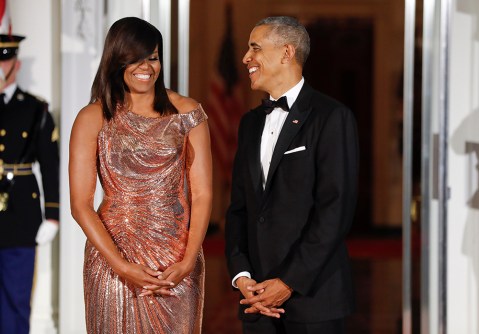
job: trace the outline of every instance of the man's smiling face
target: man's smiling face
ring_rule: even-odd
[[[275,44],[274,37],[271,33],[271,27],[262,24],[261,26],[255,27],[251,33],[248,45],[249,46],[248,50],[243,58],[243,62],[247,67],[251,83],[251,88],[254,90],[259,90],[271,93],[281,80],[282,60],[284,53],[284,46]]]

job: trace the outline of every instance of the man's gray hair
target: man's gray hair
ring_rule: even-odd
[[[310,40],[309,35],[304,26],[295,18],[286,16],[277,16],[275,17],[268,17],[259,21],[255,26],[256,27],[266,25],[271,27],[271,33],[274,34],[275,44],[289,44],[293,45],[296,51],[295,54],[296,59],[301,66],[303,67],[309,55],[310,49]]]

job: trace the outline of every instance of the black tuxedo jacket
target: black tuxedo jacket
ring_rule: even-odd
[[[354,214],[357,190],[358,160],[357,130],[354,118],[350,110],[338,102],[316,91],[305,83],[286,119],[275,147],[266,184],[263,191],[260,158],[261,138],[265,120],[265,114],[261,106],[244,115],[239,127],[238,148],[234,162],[231,203],[226,216],[226,255],[231,278],[243,271],[248,271],[257,282],[273,278],[279,278],[293,289],[292,297],[283,304],[287,320],[301,322],[316,322],[344,317],[352,312],[354,303],[351,273],[345,239]],[[254,320],[259,315],[244,315],[242,306],[239,316],[244,320]],[[305,146],[304,149],[288,154],[284,152]]]

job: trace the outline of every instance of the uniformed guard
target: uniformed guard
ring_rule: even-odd
[[[16,76],[21,64],[17,56],[19,44],[25,37],[8,34],[0,34],[0,246],[0,334],[29,334],[30,303],[34,269],[36,244],[44,244],[52,241],[58,231],[59,207],[59,170],[58,131],[49,112],[47,103],[21,90],[16,84]],[[39,187],[35,176],[32,172],[32,164],[39,162],[42,180],[44,200],[44,209],[42,213]]]

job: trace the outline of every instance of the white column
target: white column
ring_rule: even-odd
[[[39,96],[49,102],[54,118],[58,120],[59,108],[58,87],[55,82],[60,70],[58,66],[54,66],[56,40],[58,39],[58,31],[59,17],[54,14],[60,0],[39,0],[35,1],[23,0],[9,1],[13,33],[26,36],[25,40],[21,42],[19,57],[22,63],[22,67],[18,77],[18,82],[21,87],[35,95]],[[56,266],[52,258],[52,244],[37,247],[34,286],[32,298],[31,329],[31,334],[52,334],[57,332],[54,322],[54,309],[57,309],[57,305],[53,305],[53,297],[56,293],[53,283],[57,274]],[[41,180],[37,167],[35,173],[40,184]]]
[[[152,2],[153,8],[158,9],[152,13],[156,15],[151,15],[151,23],[155,25],[160,31],[162,35],[163,39],[163,64],[162,68],[164,72],[164,77],[165,87],[169,88],[171,81],[171,44],[172,46],[171,37],[172,34],[171,29],[171,5],[172,7],[171,0],[165,0],[157,2],[156,6]]]
[[[63,200],[61,208],[62,227],[60,231],[60,263],[59,332],[63,334],[86,333],[85,324],[83,293],[83,256],[85,240],[85,236],[70,214],[68,178],[68,146],[71,128],[78,111],[89,102],[91,85],[98,66],[104,40],[103,7],[103,1],[91,0],[76,1],[62,0],[61,55],[62,59],[61,64],[62,71],[61,132],[62,143],[61,148],[61,196]]]
[[[178,92],[183,95],[188,96],[189,92],[189,49],[190,11],[190,0],[179,0],[178,3],[178,72]]]

